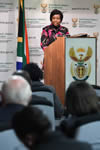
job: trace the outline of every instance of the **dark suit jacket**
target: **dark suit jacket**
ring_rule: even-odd
[[[41,139],[40,143],[38,143],[36,147],[33,148],[33,150],[35,149],[36,150],[90,150],[92,149],[90,145],[86,143],[73,140],[74,139],[69,139],[64,136],[61,132],[56,132],[58,131],[54,132],[53,132],[44,138]]]
[[[11,128],[11,122],[13,117],[16,112],[22,110],[24,107],[24,105],[16,104],[8,104],[4,106],[1,106],[0,109],[0,130],[3,130]]]
[[[95,114],[91,114],[83,116],[72,116],[67,118],[63,120],[62,121],[60,125],[60,128],[67,136],[72,138],[76,136],[78,127],[79,127],[86,124],[95,122],[96,121],[100,121],[100,113],[93,113]]]

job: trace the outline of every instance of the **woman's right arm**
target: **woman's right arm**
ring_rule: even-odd
[[[41,35],[41,47],[44,51],[45,49],[49,44],[49,41],[48,34],[44,28]]]

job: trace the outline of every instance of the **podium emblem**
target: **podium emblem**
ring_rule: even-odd
[[[70,58],[74,61],[71,62],[71,74],[74,80],[87,80],[89,78],[91,71],[91,65],[89,61],[89,60],[92,56],[93,50],[92,52],[92,48],[88,46],[88,50],[87,51],[83,48],[78,48],[76,51],[76,53],[73,47],[71,49],[70,47],[69,54]]]

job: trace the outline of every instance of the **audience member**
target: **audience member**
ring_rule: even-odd
[[[97,126],[98,126],[97,130],[98,131],[94,133],[95,126],[91,126],[90,128],[86,128],[84,132],[84,137],[82,141],[84,141],[91,143],[93,147],[97,145],[99,145],[99,149],[100,148],[100,144],[98,142],[99,137],[100,139],[100,135],[98,132],[100,129],[100,107],[98,102],[98,98],[95,91],[92,86],[88,83],[84,81],[73,81],[69,86],[66,92],[65,103],[66,109],[69,115],[69,117],[63,121],[62,120],[61,127],[61,128],[66,135],[70,137],[75,137],[76,139],[78,132],[79,127],[80,127],[83,125],[91,123],[96,122]],[[89,135],[88,133],[89,130]],[[81,129],[80,130],[81,132]],[[83,138],[83,135],[82,136]],[[88,138],[88,141],[87,140]]]
[[[92,86],[88,83],[84,81],[75,81],[71,83],[66,92],[65,105],[67,109],[67,112],[72,115],[77,116],[83,116],[92,114],[100,112],[100,109],[98,103],[98,99],[95,91]]]
[[[21,111],[16,113],[13,118],[12,123],[12,125],[16,133],[16,134],[23,143],[31,150],[35,149],[36,150],[55,150],[55,149],[59,150],[63,149],[64,150],[76,150],[74,149],[81,150],[91,150],[91,148],[89,144],[76,141],[75,141],[71,139],[66,138],[62,133],[57,131],[53,132],[51,130],[51,125],[49,121],[45,115],[40,110],[35,107],[30,107],[28,106]]]
[[[23,70],[28,72],[31,78],[32,82],[32,92],[37,91],[45,91],[52,92],[53,94],[54,99],[54,103],[55,117],[57,118],[61,118],[64,112],[64,110],[63,105],[62,105],[60,100],[58,96],[57,97],[55,89],[51,86],[46,85],[40,81],[43,79],[43,72],[36,63],[29,63],[31,64],[26,64],[23,69]]]
[[[4,106],[2,107],[0,107],[0,122],[4,122],[11,121],[12,118],[16,111],[19,111],[30,102],[32,96],[32,92],[29,84],[23,77],[19,76],[11,76],[8,80],[4,82],[1,89],[2,95],[2,99],[4,103]]]
[[[37,105],[42,104],[40,105],[44,104],[42,105],[48,105],[53,107],[53,104],[47,100],[48,99],[42,96],[32,95],[32,99],[29,103],[29,105],[32,105],[39,104]],[[12,75],[22,76],[23,77],[29,82],[30,86],[31,86],[32,83],[31,80],[30,76],[28,72],[23,70],[17,70],[19,71],[15,71]]]

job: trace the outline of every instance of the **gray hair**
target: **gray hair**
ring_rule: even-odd
[[[8,78],[8,80],[3,83],[1,90],[4,100],[6,104],[10,103],[14,103],[19,104],[28,105],[29,101],[30,102],[32,95],[32,93],[31,88],[29,84],[24,78],[20,76],[14,75],[15,76],[10,76],[12,77]]]

